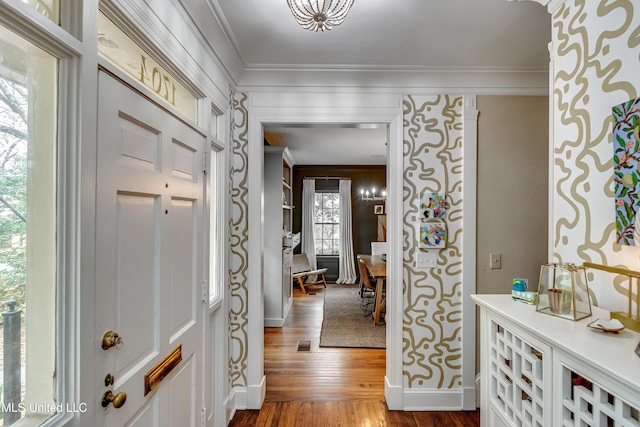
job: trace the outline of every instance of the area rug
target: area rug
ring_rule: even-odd
[[[328,284],[324,292],[324,303],[323,320],[320,341],[320,347],[380,348],[386,348],[386,328],[383,322],[375,327],[371,315],[366,316],[361,307],[361,301],[359,297],[359,285]]]

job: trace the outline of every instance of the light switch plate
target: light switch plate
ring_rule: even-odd
[[[428,269],[432,268],[437,267],[438,251],[418,251],[416,261],[416,267],[420,269]]]
[[[501,267],[501,253],[491,253],[490,256],[490,269],[500,269]]]

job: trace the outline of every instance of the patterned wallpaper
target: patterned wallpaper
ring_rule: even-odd
[[[230,126],[231,152],[229,184],[231,204],[229,225],[230,229],[229,288],[230,299],[229,318],[229,335],[230,339],[229,358],[229,381],[231,387],[247,387],[247,380],[248,306],[248,286],[247,282],[248,266],[248,113],[247,103],[248,99],[247,94],[231,92],[230,97],[230,111],[231,115]]]
[[[462,281],[462,154],[463,98],[444,96],[406,96],[404,100],[404,256],[403,277],[404,309],[403,363],[404,387],[432,389],[437,388],[452,389],[461,387],[462,342],[461,305]],[[231,145],[230,188],[231,205],[230,224],[230,261],[229,269],[230,293],[229,328],[230,344],[229,359],[230,387],[247,387],[248,299],[247,275],[248,271],[248,185],[247,181],[248,161],[248,119],[247,94],[231,92]],[[416,269],[413,264],[418,246],[418,235],[419,195],[422,190],[446,193],[449,204],[446,217],[448,240],[446,248],[439,250],[438,267],[428,271]]]
[[[404,236],[403,291],[404,295],[403,346],[403,387],[408,388],[462,388],[461,368],[462,360],[462,307],[461,303],[462,287],[462,211],[463,189],[462,175],[463,159],[462,139],[463,117],[463,97],[437,96],[406,96],[403,103],[404,153]],[[419,195],[424,190],[446,194],[449,206],[445,220],[448,234],[446,248],[439,250],[438,267],[430,270],[418,270],[414,266],[418,244]]]
[[[612,117],[611,110],[613,106],[637,97],[640,86],[640,9],[636,0],[568,0],[552,13],[553,43],[551,69],[553,81],[553,183],[552,240],[554,261],[581,263],[585,261],[640,270],[640,248],[616,245],[613,174]],[[625,300],[621,295],[626,287],[626,279],[590,269],[589,283],[597,304],[611,310],[625,309]]]

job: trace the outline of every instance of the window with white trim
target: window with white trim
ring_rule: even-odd
[[[209,304],[214,305],[222,299],[222,294],[224,251],[225,245],[222,219],[224,218],[224,200],[222,196],[224,189],[224,179],[221,174],[224,169],[223,163],[224,159],[223,144],[222,142],[225,116],[216,109],[212,107],[210,121],[210,134],[212,141],[209,152],[208,180],[209,188]]]
[[[58,116],[58,59],[0,25],[0,310],[2,317],[0,324],[0,403],[0,425],[11,425],[24,418],[20,425],[36,425],[55,414],[50,410],[57,404],[56,350],[58,343],[56,331],[57,309],[57,290],[58,182],[57,160],[58,156],[57,126]]]
[[[314,215],[314,223],[315,247],[316,255],[339,255],[339,225],[340,212],[339,193],[335,192],[315,192]]]

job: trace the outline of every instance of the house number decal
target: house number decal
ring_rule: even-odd
[[[153,59],[156,57],[143,49],[102,12],[99,13],[99,26],[98,51],[101,57],[106,60],[150,91],[150,95],[168,107],[179,112],[193,122],[197,122],[198,116],[198,99],[192,92],[182,85],[180,79],[168,69]]]
[[[172,78],[156,65],[150,67],[150,74],[147,67],[147,58],[143,55],[141,55],[139,81],[143,84],[151,89],[159,96],[163,98],[172,105],[175,106],[175,101],[176,85]]]

